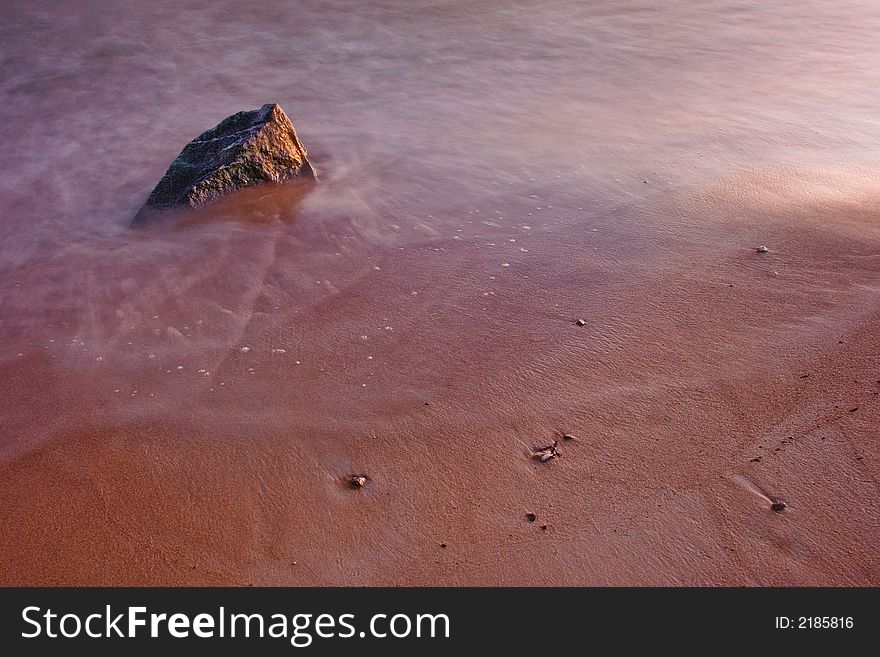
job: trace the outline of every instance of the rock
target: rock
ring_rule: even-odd
[[[545,447],[537,448],[532,458],[534,458],[542,463],[546,463],[550,460],[561,457],[561,453],[558,448],[558,441],[554,441],[553,444]]]
[[[787,506],[785,502],[780,500],[772,502],[771,509],[775,512],[782,512]]]
[[[764,253],[769,252],[769,248],[766,246],[762,245],[755,248],[756,251],[760,253]]]
[[[537,516],[534,512],[530,512],[526,514],[526,519],[530,522],[534,522],[537,520]]]
[[[278,104],[267,104],[257,110],[239,112],[228,117],[215,127],[203,133],[187,144],[170,166],[135,217],[136,221],[148,217],[155,212],[187,207],[199,209],[237,190],[267,183],[282,183],[297,178],[316,180],[316,174],[307,158],[307,152],[299,140],[292,124]]]
[[[571,434],[563,434],[562,437],[564,441],[571,441],[576,439],[577,438],[575,435]]]
[[[581,319],[577,319],[574,323],[578,326],[585,326],[586,323],[585,320]]]
[[[353,488],[364,488],[368,481],[368,477],[361,475],[351,475],[349,479],[350,486]]]

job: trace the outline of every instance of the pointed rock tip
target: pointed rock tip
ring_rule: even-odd
[[[277,103],[268,103],[263,105],[260,111],[261,115],[265,117],[273,113],[276,116],[287,116],[282,107]]]

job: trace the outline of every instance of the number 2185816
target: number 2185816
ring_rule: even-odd
[[[795,617],[778,616],[775,620],[775,628],[781,629],[850,629],[855,625],[852,617],[821,616],[809,617],[805,616]]]

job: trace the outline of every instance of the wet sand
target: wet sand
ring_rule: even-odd
[[[0,191],[0,584],[588,585],[880,585],[877,428],[880,424],[880,124],[876,120],[880,74],[876,2],[812,0],[796,4],[682,0],[648,7],[634,0],[454,2],[263,3],[257,8],[219,2],[80,2],[69,13],[38,0],[0,10],[0,119],[7,129]],[[290,186],[253,189],[198,214],[134,230],[130,218],[185,142],[233,112],[277,101],[288,111],[322,179],[313,190]],[[533,454],[562,435],[559,458],[540,464]],[[347,485],[352,473],[370,477],[363,490]]]
[[[198,405],[179,412],[148,396],[165,374],[160,365],[118,393],[107,394],[100,363],[82,373],[76,389],[54,387],[52,358],[4,366],[4,396],[51,402],[59,423],[51,440],[5,462],[0,476],[2,581],[12,584],[313,584],[862,585],[878,583],[877,427],[880,421],[877,204],[852,192],[864,169],[835,176],[830,172],[774,172],[736,177],[697,193],[627,208],[629,227],[664,214],[663,231],[652,240],[609,241],[603,221],[543,232],[530,230],[493,247],[453,240],[375,258],[381,264],[307,312],[254,312],[248,351],[233,349],[200,378],[184,360],[188,386],[198,386]],[[558,431],[577,435],[561,444],[562,457],[543,464],[532,459],[532,448],[552,442]],[[352,490],[343,479],[352,472],[370,476],[366,489]],[[171,421],[155,421],[150,404],[163,404]],[[760,493],[789,505],[775,514]],[[40,382],[33,388],[10,386],[11,381]],[[264,374],[249,383],[249,370]]]

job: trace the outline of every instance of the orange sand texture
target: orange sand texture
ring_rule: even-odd
[[[76,386],[56,376],[50,359],[5,368],[3,397],[24,415],[44,400],[58,424],[50,441],[4,463],[2,477],[2,581],[9,583],[118,584],[821,584],[877,584],[878,574],[877,428],[880,408],[877,341],[877,228],[858,204],[835,207],[834,220],[811,221],[812,210],[759,224],[740,207],[719,223],[730,201],[722,188],[668,215],[669,232],[632,250],[607,243],[601,234],[578,231],[529,237],[528,265],[510,248],[510,267],[494,266],[489,284],[482,248],[450,244],[387,260],[330,300],[294,318],[279,310],[260,320],[259,335],[275,340],[226,354],[188,402],[162,402],[163,420],[147,401],[106,395],[101,367],[79,374]],[[542,464],[532,459],[531,448],[551,443],[557,431],[577,435],[560,446],[562,457]],[[272,343],[291,345],[322,364],[321,372],[270,349]],[[343,480],[348,473],[368,474],[367,488],[353,491]],[[142,403],[126,420],[112,419],[114,405]],[[394,338],[386,337],[375,318],[394,315]],[[784,513],[774,513],[757,491],[788,503]],[[357,333],[367,325],[378,343],[365,349]],[[759,238],[775,247],[764,255],[751,248]],[[250,383],[248,368],[272,374]],[[145,391],[153,385],[147,374],[133,383]],[[700,225],[709,208],[715,221]],[[229,380],[211,391],[208,381]]]

